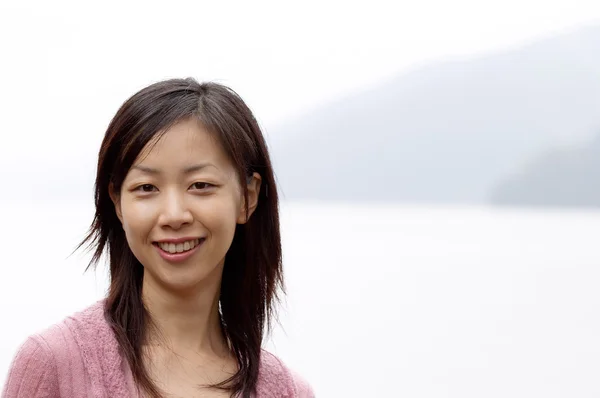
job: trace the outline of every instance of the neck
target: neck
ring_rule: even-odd
[[[225,356],[229,354],[229,349],[221,327],[218,310],[220,287],[220,283],[210,283],[198,288],[193,292],[182,295],[164,288],[144,276],[142,295],[144,304],[150,315],[154,327],[148,331],[147,345],[158,347],[167,346],[167,348],[176,352],[193,352],[210,355]]]

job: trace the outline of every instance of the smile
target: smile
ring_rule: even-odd
[[[168,253],[173,254],[181,253],[192,250],[200,244],[201,240],[199,239],[192,240],[178,243],[158,242],[157,245],[164,251]]]
[[[155,242],[153,245],[164,260],[173,263],[180,263],[185,261],[196,253],[202,246],[206,238],[197,238],[182,241],[160,242]]]

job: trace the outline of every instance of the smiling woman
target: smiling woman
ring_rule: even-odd
[[[100,149],[95,190],[96,213],[86,242],[94,248],[93,266],[107,253],[110,266],[110,289],[106,298],[25,341],[15,358],[4,391],[3,397],[166,397],[229,396],[310,397],[314,395],[309,385],[274,356],[261,348],[265,329],[270,323],[277,297],[283,286],[277,193],[271,164],[263,136],[251,112],[239,96],[227,87],[213,83],[200,84],[191,79],[178,79],[156,83],[138,92],[121,107],[110,124]]]

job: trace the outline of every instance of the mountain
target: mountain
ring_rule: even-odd
[[[521,170],[500,183],[492,192],[490,199],[492,204],[499,205],[519,205],[553,207],[600,207],[600,133],[595,138],[587,144],[566,148],[559,147],[542,154]]]
[[[519,49],[472,58],[435,63],[402,75],[368,90],[307,113],[273,129],[270,142],[279,183],[285,199],[405,202],[486,203],[498,184],[541,153],[554,146],[584,142],[600,125],[600,26],[593,26],[532,43]]]

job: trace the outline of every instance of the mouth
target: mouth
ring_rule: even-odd
[[[172,243],[174,242],[154,242],[153,246],[157,248],[160,255],[167,260],[175,261],[180,260],[184,260],[196,250],[205,240],[205,238],[196,238],[198,239],[193,239],[182,242]]]
[[[168,253],[172,254],[183,253],[193,249],[197,246],[204,241],[204,237],[199,239],[194,239],[183,242],[176,243],[162,242],[154,242],[154,245],[158,246],[162,250]]]

